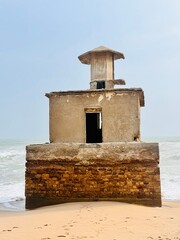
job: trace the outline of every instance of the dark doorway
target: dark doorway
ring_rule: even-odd
[[[97,113],[86,113],[86,143],[102,143],[102,121],[101,112]]]
[[[105,89],[105,81],[97,81],[97,89]]]

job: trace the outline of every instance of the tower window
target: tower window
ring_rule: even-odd
[[[105,89],[105,81],[97,81],[97,89]]]

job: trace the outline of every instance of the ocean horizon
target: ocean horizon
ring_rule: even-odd
[[[26,145],[40,143],[44,143],[48,141],[44,140],[37,140],[29,139],[31,140],[9,139],[0,139],[0,170],[1,174],[0,183],[0,204],[8,207],[14,209],[20,209],[20,204],[17,202],[24,202],[25,198],[25,157],[26,153],[25,149]],[[158,142],[160,151],[160,161],[161,183],[162,200],[176,201],[180,200],[180,137],[144,137],[141,141],[148,142]],[[16,205],[11,204],[12,202],[16,202]],[[24,209],[24,206],[21,205],[21,208]]]

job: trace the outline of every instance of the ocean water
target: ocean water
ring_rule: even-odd
[[[13,211],[14,210],[23,210],[24,208],[25,192],[24,193],[25,185],[25,157],[26,153],[25,146],[36,142],[32,140],[27,141],[19,140],[0,140],[0,209],[2,209],[6,208]]]
[[[22,202],[25,198],[24,191],[25,183],[25,146],[31,143],[36,143],[32,141],[8,140],[0,140],[0,204],[3,205],[10,206],[10,202]],[[162,198],[166,200],[180,200],[180,139],[159,139],[160,155],[161,179],[161,184]],[[11,205],[12,209],[14,207]]]
[[[169,200],[180,200],[180,141],[176,142],[176,141],[172,142],[161,142],[159,143],[160,151],[160,165],[161,181],[161,185],[162,199]]]

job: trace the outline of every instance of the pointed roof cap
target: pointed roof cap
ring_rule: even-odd
[[[125,58],[123,54],[112,49],[108,48],[104,46],[100,46],[98,47],[93,49],[87,52],[86,52],[78,57],[78,58],[82,63],[86,64],[90,64],[91,60],[91,53],[109,52],[111,52],[114,56],[114,60],[120,59],[123,58],[123,59]]]

